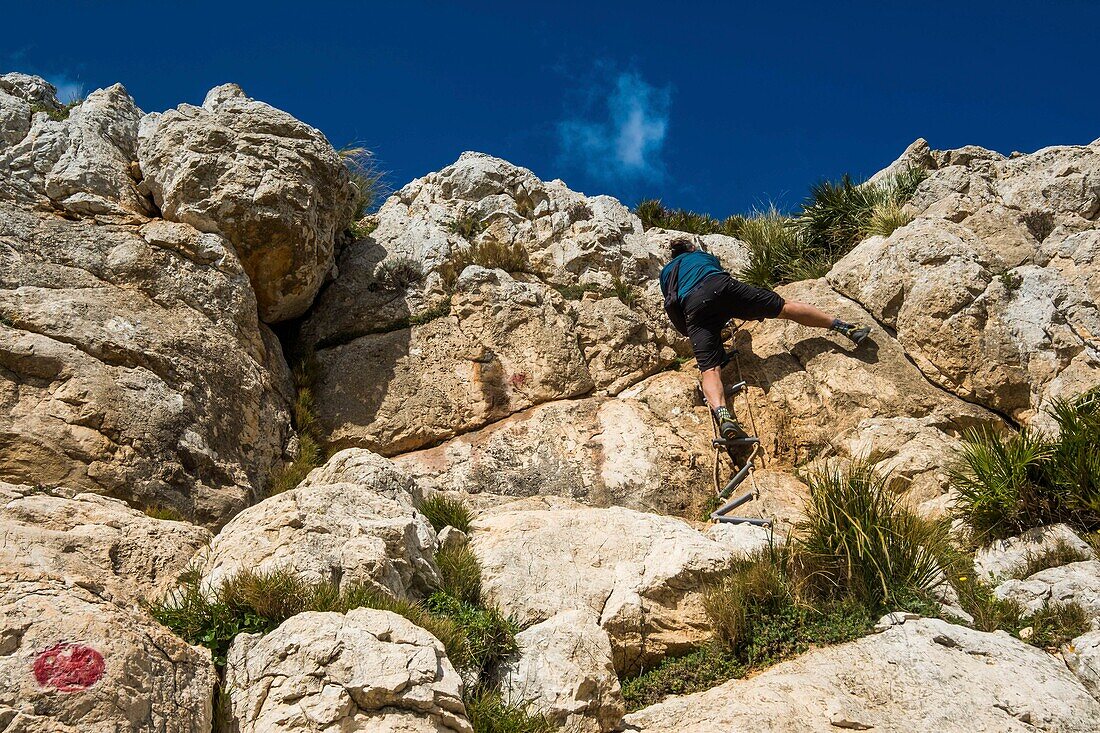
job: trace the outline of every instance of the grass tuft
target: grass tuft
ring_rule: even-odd
[[[470,265],[474,264],[491,269],[501,269],[510,273],[526,271],[528,264],[527,253],[521,243],[506,244],[494,239],[474,242],[469,249],[452,252],[451,257],[438,268],[445,290],[451,291],[462,272]]]
[[[1091,554],[1069,544],[1066,540],[1059,538],[1053,546],[1044,552],[1036,553],[1028,553],[1025,564],[1011,575],[1017,579],[1024,579],[1044,570],[1091,559]]]
[[[886,237],[890,236],[895,230],[909,224],[913,219],[912,214],[896,201],[890,200],[879,203],[872,209],[871,214],[861,231],[861,237],[865,238],[876,235]]]
[[[267,496],[272,496],[296,487],[311,470],[320,466],[326,458],[314,405],[313,388],[319,368],[315,356],[311,352],[300,360],[292,372],[297,390],[295,403],[292,410],[292,418],[299,442],[297,457],[290,463],[276,467],[271,473],[266,492]]]
[[[386,173],[379,168],[374,154],[363,146],[350,146],[337,151],[348,172],[356,192],[351,220],[346,225],[358,239],[370,233],[361,234],[356,228],[359,222],[379,205],[386,195],[387,191],[384,181]]]
[[[467,504],[462,500],[449,497],[441,493],[437,493],[424,499],[416,506],[417,510],[424,514],[437,532],[441,531],[447,525],[468,533],[474,516]]]
[[[683,209],[669,209],[663,206],[660,200],[653,199],[640,202],[635,209],[635,213],[642,221],[644,229],[657,228],[679,231],[702,235],[711,234],[722,234],[734,237],[740,237],[741,226],[745,223],[745,216],[733,215],[719,221],[707,214],[701,214]]]
[[[482,690],[465,699],[466,712],[475,733],[550,733],[556,729],[544,716],[530,711],[527,706],[505,702],[500,693],[495,691]]]
[[[467,546],[458,548],[443,548],[437,553],[435,558],[443,580],[441,590],[448,595],[466,604],[477,605],[481,597],[481,572],[477,558]]]
[[[397,257],[380,262],[375,268],[372,278],[374,288],[389,291],[406,290],[410,285],[424,281],[424,274],[421,263],[411,257]]]

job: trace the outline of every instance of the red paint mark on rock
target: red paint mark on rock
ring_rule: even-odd
[[[61,642],[42,652],[35,659],[33,669],[36,680],[41,687],[52,687],[62,692],[77,692],[89,688],[103,677],[105,670],[105,663],[101,654],[90,646],[68,642]]]

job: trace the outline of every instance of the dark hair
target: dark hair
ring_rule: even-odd
[[[679,237],[671,241],[669,246],[670,248],[671,256],[674,258],[689,251],[692,245],[691,239],[684,237]]]

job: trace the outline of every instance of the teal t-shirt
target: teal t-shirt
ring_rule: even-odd
[[[660,282],[663,293],[667,293],[667,284],[673,265],[680,260],[678,291],[679,297],[682,301],[691,289],[709,275],[724,271],[716,257],[708,253],[696,250],[679,255],[669,262],[662,270],[660,274]]]

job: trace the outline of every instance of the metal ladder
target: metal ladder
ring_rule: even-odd
[[[772,523],[766,519],[743,517],[729,514],[735,509],[759,497],[755,488],[728,501],[730,496],[751,474],[755,467],[754,462],[760,441],[756,436],[726,440],[717,434],[717,425],[715,429],[716,437],[711,441],[716,450],[724,449],[729,457],[735,470],[734,474],[717,495],[724,503],[709,516],[713,521],[721,523],[745,523],[769,528]],[[753,446],[753,450],[742,467],[738,468],[735,448]],[[727,389],[731,399],[747,385],[742,381]]]

